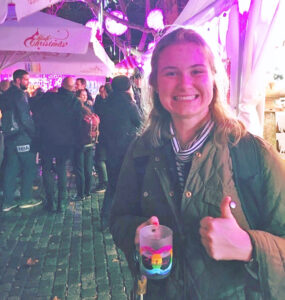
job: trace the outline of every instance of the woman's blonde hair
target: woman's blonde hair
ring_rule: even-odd
[[[168,46],[179,43],[193,43],[199,46],[203,49],[208,61],[213,74],[216,74],[215,60],[212,52],[208,45],[202,37],[192,29],[179,28],[163,37],[156,46],[153,52],[151,62],[151,72],[149,77],[150,93],[150,101],[151,109],[144,129],[142,133],[154,147],[158,147],[162,144],[162,140],[166,138],[170,139],[169,128],[169,124],[171,117],[168,111],[163,108],[160,101],[159,96],[156,90],[157,85],[158,67],[158,60],[161,53]],[[222,138],[229,141],[229,136],[231,136],[231,140],[235,145],[246,133],[245,126],[239,121],[234,118],[230,117],[225,104],[220,101],[219,90],[215,78],[213,86],[213,98],[209,107],[215,126],[219,128],[219,139],[215,136],[216,141]]]

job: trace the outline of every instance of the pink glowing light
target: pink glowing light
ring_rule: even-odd
[[[152,49],[153,47],[154,49],[155,43],[156,42],[150,42],[147,47],[148,50]]]
[[[154,9],[150,11],[147,17],[147,24],[149,28],[152,28],[156,30],[156,31],[161,30],[164,28],[163,15],[162,10],[158,9]]]
[[[240,13],[243,14],[243,13],[248,11],[250,6],[251,0],[238,0],[238,4]]]
[[[113,19],[107,17],[105,23],[105,24],[107,31],[114,35],[119,36],[123,34],[127,31],[128,27],[127,26],[117,22],[115,20],[111,20]],[[127,21],[128,19],[126,16],[125,17],[121,11],[113,11],[110,13],[120,19]]]

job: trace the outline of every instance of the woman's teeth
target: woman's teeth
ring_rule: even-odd
[[[174,100],[179,101],[190,101],[194,100],[198,98],[198,94],[194,94],[196,95],[182,96],[174,96]]]

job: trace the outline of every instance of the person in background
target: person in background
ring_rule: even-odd
[[[89,101],[88,103],[88,94],[86,89],[81,89],[76,91],[76,98],[77,96],[81,103],[82,104],[87,107],[91,110],[92,110],[92,104],[91,106]]]
[[[4,93],[5,91],[9,89],[10,85],[10,81],[8,80],[2,80],[0,83],[0,95]]]
[[[93,112],[94,110],[98,104],[102,99],[106,99],[107,96],[106,95],[105,85],[101,85],[99,88],[99,93],[96,95],[95,100],[93,106]]]
[[[285,253],[285,168],[284,163],[270,145],[261,139],[249,134],[243,124],[226,113],[226,99],[219,99],[218,76],[212,51],[199,34],[192,30],[181,28],[171,32],[160,39],[153,52],[151,62],[152,69],[149,79],[152,95],[152,107],[147,124],[141,136],[130,146],[121,170],[111,214],[110,228],[116,245],[124,251],[134,275],[138,272],[134,254],[139,242],[140,231],[144,226],[163,224],[173,229],[173,261],[170,276],[160,280],[148,280],[144,299],[193,299],[214,300],[235,299],[283,299],[285,291],[285,273],[284,269]],[[247,179],[236,181],[237,167],[247,159],[255,159],[256,154],[259,158],[259,164],[254,166],[255,170],[251,169],[251,161],[241,170]],[[234,165],[232,153],[234,148],[240,159]],[[254,213],[249,216],[249,208],[252,204]]]
[[[99,87],[99,93],[96,97],[95,102],[93,106],[93,111],[99,116],[100,120],[103,120],[100,125],[100,132],[98,140],[98,144],[96,145],[95,156],[95,168],[98,175],[98,184],[94,192],[101,193],[105,192],[107,187],[108,181],[108,177],[106,165],[107,156],[106,152],[106,148],[104,144],[104,123],[106,123],[104,120],[104,116],[108,102],[108,98],[112,91],[111,83],[107,83]]]
[[[40,106],[41,104],[40,98],[44,95],[44,90],[40,87],[38,87],[38,88],[34,90],[31,97],[28,99],[31,112],[34,114],[35,110],[37,110],[37,106]]]
[[[101,122],[103,129],[104,144],[106,148],[107,160],[108,186],[105,195],[101,213],[102,225],[103,230],[107,228],[109,224],[109,219],[111,207],[121,166],[129,145],[136,136],[141,124],[141,117],[138,108],[130,94],[131,84],[130,79],[126,76],[121,75],[114,77],[111,84],[113,91],[109,97],[104,116]]]
[[[24,70],[18,69],[13,74],[13,82],[8,90],[2,94],[1,106],[0,108],[2,112],[2,127],[4,136],[5,150],[5,164],[3,188],[4,196],[4,200],[2,209],[5,213],[18,206],[21,208],[27,208],[39,205],[42,202],[32,198],[32,187],[36,172],[36,154],[33,148],[33,140],[35,137],[35,128],[34,123],[30,115],[30,111],[27,96],[25,92],[29,84],[29,74]],[[21,197],[20,202],[15,201],[14,196],[16,188],[16,178],[18,174],[20,174],[21,184]],[[14,131],[10,131],[13,126]]]
[[[80,140],[80,129],[82,117],[82,106],[74,94],[75,80],[68,76],[63,79],[62,84],[57,93],[48,92],[41,98],[42,104],[37,114],[38,125],[40,145],[40,152],[42,165],[43,183],[46,195],[46,200],[44,205],[45,209],[52,212],[65,210],[67,204],[67,190],[66,167],[67,161],[72,158],[72,153],[75,146],[79,144]],[[55,175],[57,175],[57,182],[58,194],[56,200],[55,185]]]
[[[134,94],[134,98],[137,105],[141,113],[142,113],[141,101],[142,97],[141,92],[142,85],[142,81],[143,71],[138,68],[136,68],[132,77],[131,78],[132,86]]]
[[[83,78],[77,78],[75,84],[75,89],[76,91],[79,90],[85,89],[87,93],[87,104],[90,106],[94,105],[93,104],[93,99],[91,94],[87,88],[86,87],[87,83],[85,79]]]
[[[80,136],[79,143],[75,145],[73,159],[74,173],[76,177],[76,183],[77,193],[74,198],[75,201],[88,200],[92,199],[91,198],[90,190],[91,188],[92,173],[94,152],[93,150],[97,141],[99,132],[98,128],[100,121],[99,117],[91,111],[92,110],[85,105],[87,94],[86,97],[81,97],[82,92],[86,92],[85,90],[81,90],[81,93],[79,93],[79,99],[81,103],[82,107],[82,119],[80,131]]]

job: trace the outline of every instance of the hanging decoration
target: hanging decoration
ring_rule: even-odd
[[[149,12],[149,13],[146,20],[147,22],[147,26],[150,28],[152,28],[157,31],[160,30],[162,30],[164,27],[163,17],[163,13],[161,9],[154,9]]]
[[[107,17],[105,21],[105,25],[108,32],[114,35],[119,36],[123,34],[127,31],[128,27],[126,25],[119,23],[112,19]],[[120,11],[112,11],[110,14],[118,18],[123,20],[128,21],[128,18]]]

